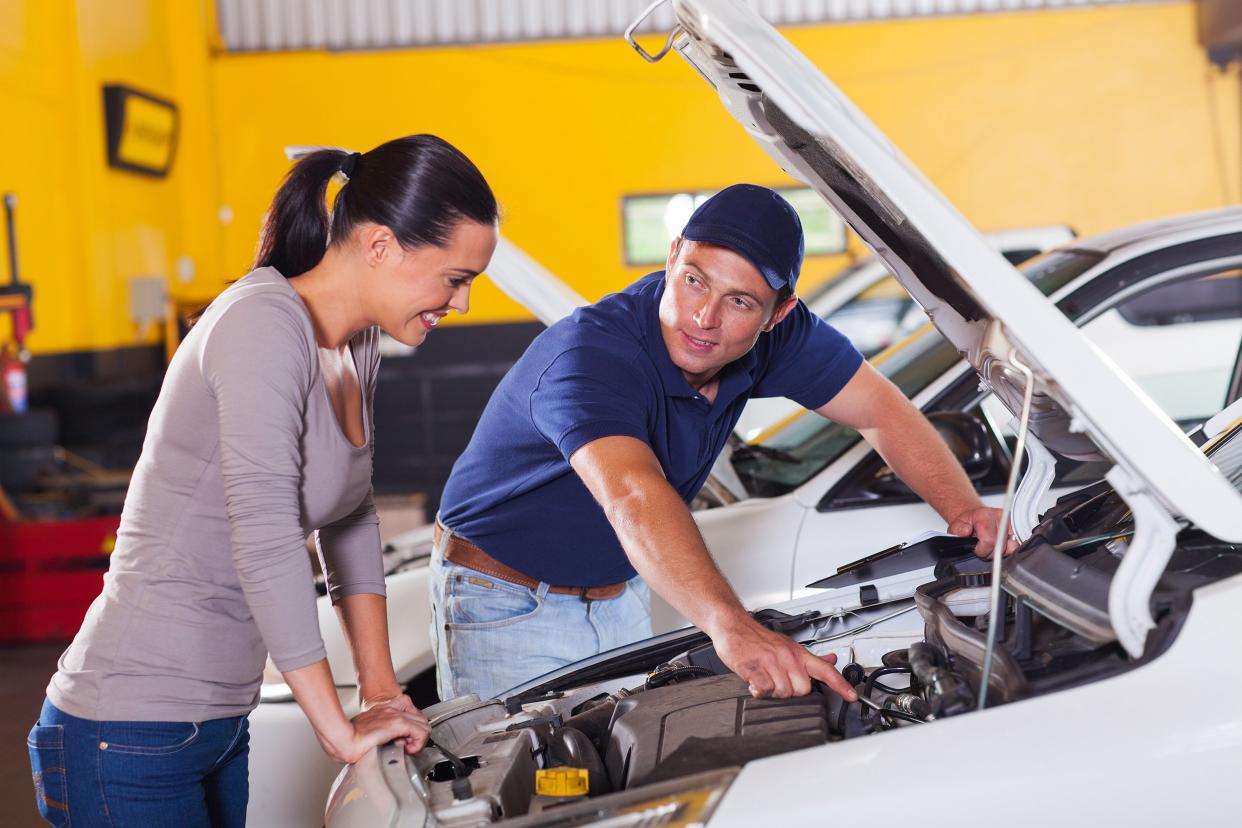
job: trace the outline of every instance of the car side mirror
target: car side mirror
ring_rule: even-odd
[[[977,415],[959,411],[939,411],[928,414],[928,419],[962,466],[971,481],[979,481],[991,471],[994,463],[993,447],[987,427]],[[888,466],[883,466],[866,488],[873,493],[884,495],[909,495],[913,493]]]

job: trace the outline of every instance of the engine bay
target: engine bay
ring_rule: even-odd
[[[354,766],[351,795],[334,789],[328,815],[360,800],[391,801],[403,817],[387,824],[430,826],[573,826],[624,813],[640,815],[616,825],[688,824],[704,820],[733,779],[748,763],[796,751],[831,751],[834,743],[925,727],[978,710],[991,599],[990,563],[957,553],[927,557],[935,562],[900,598],[870,584],[834,589],[785,605],[791,614],[763,609],[754,618],[820,656],[835,655],[838,668],[860,697],[850,704],[821,684],[797,699],[759,699],[720,661],[708,637],[695,630],[672,633],[578,664],[519,689],[509,698],[481,701],[472,695],[427,707],[433,741],[412,757],[393,745],[382,749],[377,767]],[[1176,638],[1198,587],[1242,572],[1242,549],[1186,527],[1151,599],[1155,624],[1141,658],[1130,658],[1114,637],[1094,631],[1090,622],[1124,551],[1126,531],[1088,534],[1109,499],[1090,488],[1054,507],[1034,535],[1006,565],[998,638],[988,680],[987,708],[1010,704],[1126,672],[1159,657]],[[1023,593],[1023,582],[1082,597],[1078,621],[1069,625],[1038,610],[1038,594]],[[1044,580],[1022,582],[1011,577],[1025,568]],[[868,558],[869,575],[883,574],[884,563]],[[331,826],[379,823],[347,817]]]

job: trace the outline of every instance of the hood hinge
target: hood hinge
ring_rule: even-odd
[[[1056,459],[1029,429],[1025,439],[1025,450],[1028,461],[1028,467],[1019,485],[1014,497],[1011,521],[1015,535],[1019,542],[1026,542],[1039,522],[1040,504],[1044,496],[1050,489],[1054,479]],[[1020,428],[1016,417],[1011,424],[1015,432]]]
[[[1140,658],[1145,648],[1146,635],[1155,625],[1151,615],[1150,598],[1175,549],[1179,525],[1163,504],[1150,492],[1141,479],[1119,466],[1114,466],[1105,477],[1130,508],[1133,514],[1135,531],[1130,542],[1114,541],[1125,548],[1121,563],[1110,585],[1108,606],[1110,619],[1118,641],[1132,658]]]

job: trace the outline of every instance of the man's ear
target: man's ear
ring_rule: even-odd
[[[679,236],[671,240],[665,268],[666,272],[671,272],[674,264],[678,256],[683,239]]]
[[[387,226],[375,224],[368,227],[362,234],[361,242],[368,265],[374,267],[384,262],[396,253],[398,245],[394,234]]]
[[[792,295],[778,305],[768,323],[764,327],[764,332],[769,332],[789,314],[797,304],[798,300],[797,295]]]

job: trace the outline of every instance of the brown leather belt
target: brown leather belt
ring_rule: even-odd
[[[435,526],[434,541],[436,547],[443,549],[443,559],[501,580],[533,590],[539,587],[540,581],[525,575],[497,560],[472,543],[449,530],[438,521]],[[577,595],[584,601],[606,600],[616,598],[624,592],[627,583],[620,582],[598,586],[580,586],[550,585],[547,591],[552,593]]]

